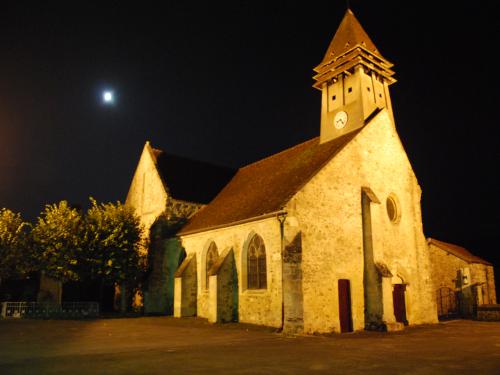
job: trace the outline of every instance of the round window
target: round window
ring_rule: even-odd
[[[400,210],[397,197],[393,194],[391,194],[387,197],[386,202],[386,206],[387,212],[389,219],[393,222],[398,222],[400,219]]]

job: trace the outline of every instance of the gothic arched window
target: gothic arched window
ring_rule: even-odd
[[[254,235],[251,240],[248,246],[247,257],[247,269],[248,281],[247,285],[248,289],[265,289],[267,285],[266,252],[264,243],[262,238],[258,235]]]
[[[209,289],[209,271],[216,261],[218,257],[218,251],[215,242],[211,242],[206,254],[206,258],[205,279],[205,289]]]

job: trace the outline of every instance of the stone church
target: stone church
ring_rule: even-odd
[[[367,329],[397,330],[409,325],[437,322],[437,304],[428,244],[423,232],[420,202],[421,190],[396,129],[388,86],[396,82],[391,64],[378,50],[352,12],[348,9],[322,61],[314,70],[314,87],[321,92],[321,120],[319,136],[236,170],[223,168],[170,155],[146,143],[125,202],[135,208],[149,234],[149,255],[151,270],[144,292],[144,312],[203,317],[212,322],[237,321],[280,328],[288,332],[346,332]]]

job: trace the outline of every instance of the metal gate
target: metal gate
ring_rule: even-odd
[[[459,303],[456,292],[450,288],[446,287],[442,287],[437,290],[437,299],[438,319],[448,319],[457,317],[459,314]]]
[[[60,304],[50,303],[24,302],[4,302],[0,304],[0,317],[5,318],[82,318],[99,317],[99,304],[96,302],[64,302]]]

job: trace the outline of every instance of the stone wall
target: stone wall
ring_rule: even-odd
[[[238,283],[238,320],[242,322],[275,327],[281,327],[282,296],[281,281],[281,247],[280,226],[276,216],[265,219],[189,235],[181,236],[182,244],[188,255],[196,253],[198,282],[197,305],[197,315],[208,319],[210,315],[210,296],[209,289],[203,288],[201,280],[205,279],[205,254],[211,241],[215,241],[219,254],[228,249],[233,249]],[[251,290],[246,288],[246,247],[254,233],[262,236],[266,249],[267,281],[267,288],[260,290]]]
[[[213,266],[209,273],[209,314],[208,318],[209,322],[230,322],[238,320],[238,282],[234,254],[232,249],[226,249],[219,257],[218,261]]]
[[[482,305],[477,307],[477,318],[478,320],[489,321],[500,321],[500,305],[496,304],[489,304],[487,305]]]
[[[393,284],[405,284],[406,317],[410,325],[437,322],[436,309],[427,246],[422,229],[420,205],[420,189],[388,113],[385,109],[348,145],[291,199],[285,208],[288,214],[283,229],[283,244],[292,244],[300,231],[300,251],[293,251],[297,246],[290,247],[289,262],[281,263],[281,234],[280,225],[276,217],[189,235],[182,236],[182,244],[188,253],[196,254],[198,281],[205,278],[204,253],[212,240],[220,251],[230,248],[234,251],[239,286],[239,321],[279,327],[282,320],[282,311],[289,312],[291,320],[297,319],[307,333],[339,331],[338,279],[350,280],[353,324],[355,331],[365,328],[365,300],[363,282],[364,261],[363,256],[362,189],[367,186],[377,198],[370,206],[371,231],[373,262],[383,264],[393,276],[385,275],[390,286],[385,285],[385,295],[380,301],[385,319],[393,319],[390,290]],[[247,290],[246,284],[245,246],[255,232],[264,239],[266,247],[268,283],[266,290]],[[210,317],[210,293],[198,283],[197,304],[198,316]],[[387,215],[386,198],[391,195],[396,197],[398,213],[394,222]],[[291,290],[282,308],[282,265],[288,279],[283,286]]]
[[[126,200],[127,205],[134,208],[136,213],[139,217],[144,228],[143,237],[149,245],[141,250],[147,251],[150,264],[150,272],[143,300],[137,299],[135,303],[139,306],[143,303],[145,313],[173,314],[174,273],[179,265],[180,256],[183,251],[176,239],[168,239],[176,234],[165,225],[168,220],[172,226],[175,221],[181,222],[190,217],[204,205],[175,199],[169,196],[157,168],[153,150],[148,142],[146,142],[133,178]],[[166,228],[168,234],[163,233]],[[160,233],[153,235],[155,231]]]
[[[159,314],[172,315],[174,302],[174,275],[183,259],[183,250],[177,238],[158,240],[149,247],[149,258],[151,262],[151,270],[148,278],[146,290],[144,292],[144,312],[147,314]]]
[[[133,207],[140,218],[141,222],[145,229],[145,236],[149,235],[149,230],[151,226],[155,221],[166,209],[168,196],[160,176],[156,168],[153,154],[148,141],[145,145],[133,178],[129,190],[126,200],[126,205]]]
[[[427,247],[422,228],[420,204],[420,189],[409,162],[387,111],[383,110],[331,161],[290,201],[286,208],[289,214],[288,222],[300,227],[302,234],[302,261],[304,308],[304,332],[320,332],[339,331],[338,279],[350,279],[353,326],[355,330],[364,329],[363,244],[362,210],[361,201],[362,187],[370,187],[381,203],[371,203],[371,217],[374,261],[386,264],[392,274],[406,285],[406,307],[409,324],[433,323],[437,321],[435,304],[430,276],[430,267]],[[386,208],[386,198],[391,194],[395,194],[399,202],[400,214],[396,223],[389,220]],[[285,236],[288,229],[285,225]]]
[[[175,279],[174,294],[174,316],[176,317],[197,316],[197,269],[196,254],[191,252],[184,260],[174,275]]]
[[[469,266],[468,262],[445,251],[431,243],[428,246],[431,262],[433,287],[436,292],[439,288],[446,287],[455,290],[459,290],[462,285],[460,281],[460,269],[463,269]]]
[[[429,242],[428,248],[430,256],[432,269],[433,286],[435,293],[439,289],[445,287],[457,292],[460,314],[465,317],[474,317],[476,306],[484,304],[496,304],[496,292],[495,288],[493,267],[482,263],[470,263],[450,253]],[[463,281],[465,275],[467,280]]]
[[[304,328],[304,320],[303,313],[304,309],[303,302],[303,294],[302,253],[302,239],[300,231],[292,241],[286,244],[284,249],[283,266],[284,314],[284,325],[283,330],[288,333],[302,333]]]
[[[495,283],[494,276],[494,270],[493,266],[488,265],[479,263],[474,263],[470,265],[471,271],[471,283],[478,285],[477,296],[478,294],[478,304],[481,305],[485,304],[486,305],[497,304]]]

